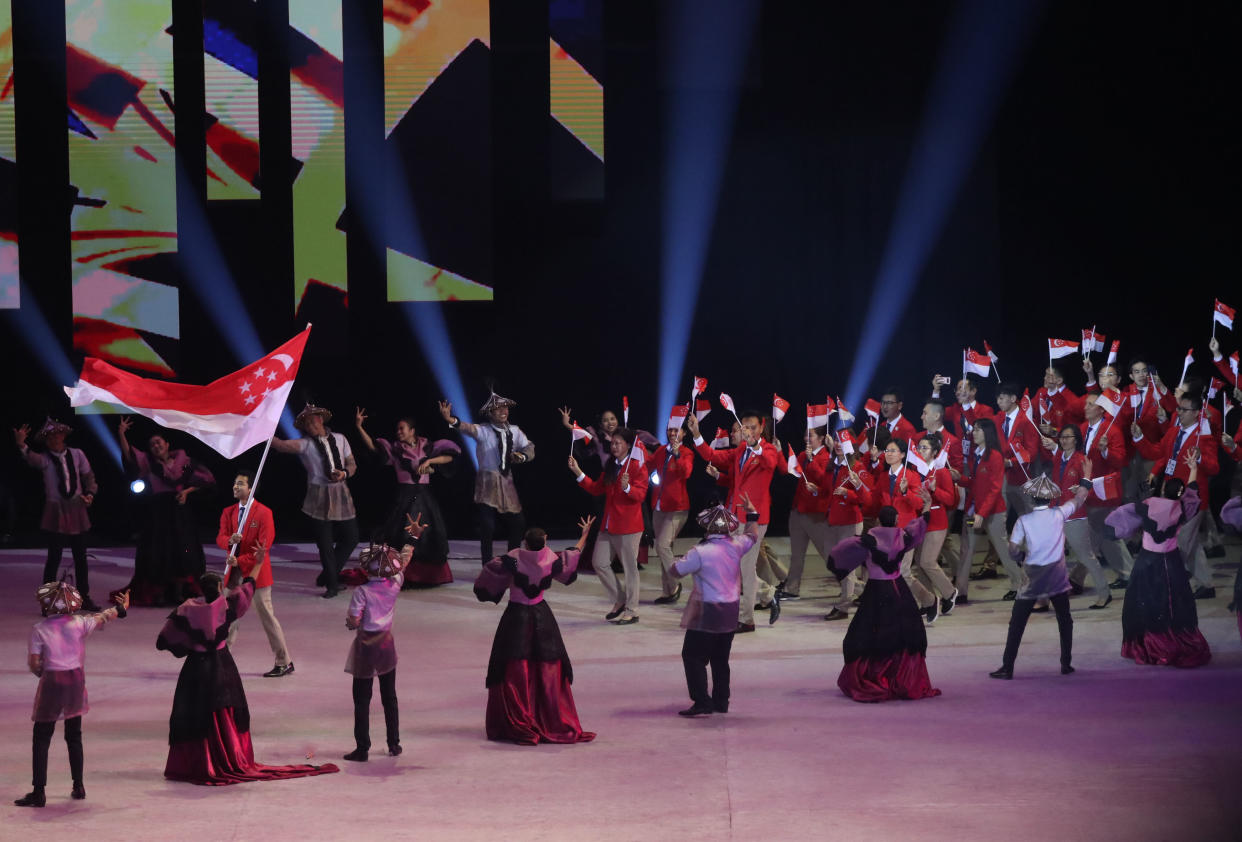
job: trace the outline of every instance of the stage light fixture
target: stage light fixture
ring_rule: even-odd
[[[146,482],[140,478],[133,480],[130,484],[130,489],[133,494],[138,495],[142,494],[146,489]]]

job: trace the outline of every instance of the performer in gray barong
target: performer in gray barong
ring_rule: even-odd
[[[1071,588],[1066,567],[1064,530],[1065,522],[1084,504],[1091,486],[1091,460],[1084,460],[1083,477],[1073,499],[1063,505],[1053,508],[1052,503],[1062,497],[1062,490],[1044,474],[1025,483],[1021,490],[1034,500],[1034,510],[1019,517],[1011,534],[1008,550],[1010,556],[1023,566],[1023,582],[1015,598],[1001,667],[989,674],[992,678],[1012,680],[1014,664],[1027,622],[1037,600],[1049,599],[1055,611],[1059,630],[1061,673],[1067,675],[1074,672],[1071,662],[1073,621],[1070,614],[1069,597]]]
[[[509,411],[517,402],[497,395],[493,390],[480,411],[486,423],[475,424],[465,423],[453,415],[451,402],[439,401],[440,413],[449,426],[476,440],[477,471],[474,498],[477,508],[482,564],[493,559],[493,538],[498,518],[504,524],[509,552],[520,546],[526,528],[524,515],[511,472],[512,466],[534,460],[535,446],[516,425],[509,424]]]

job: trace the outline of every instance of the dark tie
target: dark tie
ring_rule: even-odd
[[[1010,425],[1011,421],[1010,417],[1007,415],[1003,424],[1003,428],[1004,436],[1008,439],[1010,429]]]
[[[890,498],[894,495],[896,479],[897,479],[896,475],[890,473]]]
[[[752,452],[749,446],[747,446],[742,454],[739,466],[740,469],[744,469],[747,462],[752,453]]]

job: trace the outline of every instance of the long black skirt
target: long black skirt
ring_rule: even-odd
[[[139,535],[135,556],[135,570],[128,587],[131,592],[131,604],[144,605],[179,604],[187,594],[197,593],[196,580],[205,572],[205,557],[192,510],[188,504],[178,504],[172,492],[153,495],[149,500],[146,521]]]
[[[860,598],[860,603],[851,621],[843,642],[843,653],[846,664],[864,657],[872,658],[902,653],[925,655],[927,646],[926,628],[916,602],[903,578],[890,580],[869,579]]]
[[[239,674],[229,651],[227,647],[207,652],[192,652],[186,657],[176,685],[169,728],[169,745],[206,738],[215,728],[214,713],[225,708],[232,708],[232,719],[238,731],[248,733],[250,726],[249,713],[245,694]]]
[[[411,562],[405,573],[403,588],[408,589],[450,583],[453,579],[448,560],[449,547],[446,527],[442,513],[428,485],[398,484],[396,498],[388,516],[379,531],[377,540],[399,549],[410,540],[404,528],[408,525],[407,518],[419,520],[428,527],[415,545]]]
[[[1136,557],[1125,595],[1122,612],[1123,642],[1122,655],[1142,663],[1192,667],[1206,664],[1210,659],[1210,650],[1197,625],[1197,610],[1190,584],[1190,579],[1178,550],[1163,554],[1143,548]]]
[[[490,688],[504,681],[508,663],[515,661],[560,662],[562,677],[571,684],[573,679],[572,667],[556,620],[546,601],[528,605],[510,601],[502,615],[492,645],[485,685]]]

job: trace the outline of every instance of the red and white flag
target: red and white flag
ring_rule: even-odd
[[[1034,415],[1032,403],[1029,393],[1029,388],[1026,388],[1019,402],[1019,408],[1034,424]]]
[[[918,471],[921,476],[926,476],[932,468],[920,455],[915,447],[909,447],[906,456],[907,463]]]
[[[1194,363],[1193,347],[1187,351],[1184,361],[1183,370],[1179,382],[1179,386],[1184,384],[1186,375],[1190,365]]]
[[[1120,340],[1114,340],[1111,345],[1107,358],[1106,365],[1112,366],[1116,364],[1120,345]]]
[[[623,421],[624,425],[628,428],[628,421],[629,409],[628,396],[623,395]]]
[[[1213,318],[1214,322],[1222,324],[1226,328],[1232,329],[1233,325],[1233,321],[1236,314],[1236,309],[1223,304],[1218,298],[1215,302]]]
[[[576,421],[574,421],[571,430],[571,442],[581,440],[586,444],[590,444],[593,438],[588,431],[580,427]]]
[[[671,410],[668,422],[668,429],[680,429],[685,422],[689,414],[689,405],[676,405]]]
[[[706,399],[697,399],[695,402],[695,415],[697,420],[702,421],[711,411],[710,401]]]
[[[949,457],[948,447],[943,447],[931,464],[931,468],[935,471],[948,466],[948,455]]]
[[[783,418],[790,407],[790,403],[786,400],[774,393],[773,398],[772,416],[775,423],[779,423]]]
[[[816,405],[806,404],[807,416],[807,428],[812,429],[827,425],[828,421],[828,409],[826,405],[822,404]]]
[[[877,423],[880,417],[881,405],[879,402],[874,399],[867,399],[864,408],[867,415],[871,418],[872,422]]]
[[[1106,335],[1099,333],[1094,328],[1082,330],[1082,352],[1084,356],[1093,351],[1101,353],[1104,349],[1104,344],[1106,340]]]
[[[848,455],[855,452],[855,441],[852,432],[848,429],[841,429],[836,434],[843,455]]]
[[[1097,498],[1103,501],[1110,501],[1120,499],[1122,495],[1123,487],[1120,473],[1112,473],[1104,476],[1092,478],[1091,482],[1093,492]]]
[[[695,376],[692,383],[692,399],[696,397],[700,394],[705,394],[707,388],[708,382],[707,378]]]
[[[728,394],[721,392],[719,398],[719,400],[722,406],[737,417],[733,399]]]
[[[788,452],[787,466],[789,473],[801,478],[803,477],[803,473],[797,459],[797,455],[793,451],[792,446],[787,444]]]
[[[963,374],[974,373],[984,378],[990,377],[991,359],[987,354],[982,354],[971,348],[967,348],[964,353],[963,364]]]
[[[848,423],[852,423],[855,419],[855,417],[847,408],[842,399],[838,395],[836,402],[838,415],[841,421]]]
[[[715,436],[711,443],[712,449],[728,449],[732,444],[728,430],[724,428],[718,427],[716,431]]]
[[[164,427],[188,433],[229,459],[272,437],[292,388],[310,330],[309,325],[305,330],[256,362],[204,386],[181,384],[139,377],[93,357],[87,357],[76,385],[64,387],[74,408],[98,401],[119,405]]]
[[[991,347],[987,340],[983,340],[983,344],[986,354],[992,363],[994,364],[998,362],[998,358]]]
[[[641,466],[645,464],[645,460],[646,452],[640,440],[636,436],[629,455],[629,459],[634,461]]]
[[[1122,399],[1120,391],[1116,389],[1109,389],[1101,392],[1097,397],[1097,404],[1107,412],[1111,416],[1115,417],[1121,409]]]
[[[1062,339],[1048,338],[1048,349],[1049,359],[1057,359],[1069,356],[1078,351],[1080,343]]]
[[[1235,378],[1235,388],[1238,384],[1239,372],[1239,352],[1235,351],[1229,358],[1229,367]]]
[[[1221,388],[1225,386],[1225,382],[1213,376],[1210,381],[1209,387],[1207,395],[1208,400],[1215,399]]]

